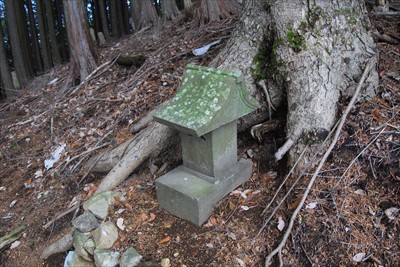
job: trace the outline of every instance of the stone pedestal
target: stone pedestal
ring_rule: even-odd
[[[188,168],[182,165],[156,180],[157,197],[161,207],[177,217],[185,219],[199,226],[203,224],[208,219],[212,212],[215,205],[224,197],[234,189],[248,180],[252,172],[252,161],[242,159],[225,171],[225,176],[218,179],[203,174],[197,171]]]

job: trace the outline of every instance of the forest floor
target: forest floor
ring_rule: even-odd
[[[112,148],[132,137],[131,128],[145,114],[173,96],[179,85],[184,68],[189,63],[206,65],[218,54],[234,28],[235,20],[228,20],[223,23],[192,29],[190,24],[180,22],[158,31],[140,33],[128,36],[100,50],[99,62],[110,62],[102,67],[94,77],[78,89],[60,92],[68,70],[68,65],[59,66],[32,81],[18,98],[0,105],[0,231],[3,235],[24,224],[29,225],[17,243],[0,251],[0,266],[61,266],[67,253],[55,254],[44,262],[39,257],[44,248],[71,230],[72,212],[44,228],[59,213],[65,211],[78,196],[83,200],[89,197],[105,174],[86,174],[82,166],[88,158],[98,152]],[[338,143],[321,172],[304,208],[298,217],[282,256],[285,266],[400,266],[400,260],[400,100],[400,46],[378,41],[380,85],[374,98],[357,104],[351,111]],[[265,217],[262,212],[289,171],[285,166],[274,162],[272,155],[284,140],[283,129],[277,129],[258,142],[247,132],[239,135],[239,156],[253,159],[253,175],[249,181],[219,202],[208,222],[200,228],[173,216],[160,208],[157,202],[154,181],[160,176],[180,164],[179,146],[147,162],[118,187],[126,192],[127,203],[116,202],[108,219],[115,223],[119,217],[124,219],[125,231],[121,231],[114,249],[122,252],[132,245],[143,255],[145,261],[158,262],[168,257],[174,266],[262,266],[266,255],[279,243],[282,233],[278,228],[278,221],[288,222],[301,197],[313,170],[309,169],[265,230],[256,238]],[[374,26],[384,33],[400,37],[400,18],[371,17]],[[144,55],[147,59],[140,68],[120,66],[113,61],[119,55]],[[44,162],[60,144],[67,144],[60,160],[51,170],[45,170]],[[190,51],[216,40],[222,41],[203,56],[196,57]],[[346,107],[348,99],[339,105],[339,115]],[[284,114],[280,113],[275,118],[284,122]],[[278,201],[290,187],[284,186]],[[296,178],[289,177],[288,185]],[[167,168],[157,172],[162,165]]]

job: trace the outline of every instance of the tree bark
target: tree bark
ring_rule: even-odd
[[[106,13],[106,11],[105,0],[99,0],[98,2],[100,11],[100,15],[101,19],[102,28],[104,36],[107,41],[110,41],[110,35],[109,31],[107,18]]]
[[[58,41],[59,47],[59,51],[61,52],[62,60],[64,61],[68,61],[69,57],[68,48],[68,42],[66,36],[66,30],[64,20],[63,9],[63,5],[62,0],[55,0],[56,2],[57,27],[59,35]]]
[[[181,15],[176,4],[175,0],[164,0],[162,1],[161,2],[161,8],[162,16],[164,21],[169,21],[173,20],[177,18]]]
[[[10,70],[8,60],[7,54],[4,45],[4,41],[3,28],[1,24],[0,26],[0,70],[1,78],[5,90],[4,90],[7,96],[12,96],[13,94],[14,87]]]
[[[153,0],[146,0],[138,1],[134,0],[130,2],[132,6],[131,13],[131,17],[133,18],[134,24],[134,30],[137,31],[147,27],[152,27],[158,20],[158,16],[154,5],[152,1]]]
[[[48,41],[45,20],[44,11],[43,0],[37,0],[36,3],[36,9],[38,18],[38,22],[40,35],[40,42],[41,46],[44,69],[47,70],[51,68],[52,66],[51,58]]]
[[[110,3],[110,11],[111,23],[112,35],[114,39],[120,37],[119,30],[118,20],[117,7],[117,1],[115,0],[111,0]]]
[[[124,0],[122,1],[121,2],[122,15],[121,20],[121,27],[123,31],[124,35],[126,35],[130,33],[129,18],[129,10],[128,5],[126,0]]]
[[[80,79],[83,80],[96,68],[95,52],[89,36],[88,27],[86,19],[86,15],[82,1],[74,1],[64,0],[64,9],[71,55],[71,69],[75,69],[75,66],[77,66],[79,70]]]
[[[34,55],[35,61],[34,59],[36,73],[40,73],[43,72],[43,66],[40,51],[36,26],[36,22],[33,11],[31,1],[27,1],[28,12],[30,25],[29,30],[30,28],[30,34],[32,38],[32,43],[34,54]]]
[[[241,11],[241,5],[235,0],[226,0],[222,1],[214,0],[198,0],[197,16],[195,21],[200,25],[206,24],[215,21],[222,20],[237,14]]]
[[[53,61],[55,65],[58,65],[62,63],[62,60],[60,52],[58,46],[58,42],[56,37],[55,28],[55,23],[53,13],[52,3],[54,3],[50,0],[44,0],[47,21],[49,42],[50,42],[51,47],[51,52]]]
[[[22,41],[18,32],[18,23],[16,15],[15,2],[12,0],[5,0],[4,2],[5,6],[7,21],[8,30],[12,52],[13,56],[14,64],[19,82],[23,85],[31,78],[31,74],[28,69],[26,63],[25,65],[24,53],[23,49],[27,48],[22,46]]]
[[[370,24],[364,2],[357,0],[330,1],[322,0],[304,3],[294,0],[284,1],[277,1],[270,7],[276,27],[276,32],[281,44],[277,46],[274,55],[279,65],[274,72],[280,72],[279,76],[284,77],[287,94],[288,115],[287,119],[287,137],[299,134],[303,135],[290,151],[290,166],[297,160],[307,141],[311,139],[320,133],[329,131],[334,124],[337,111],[337,103],[341,96],[347,97],[352,95],[366,63],[371,57],[375,57],[375,45],[369,30]],[[374,88],[378,83],[378,74],[374,70],[366,84],[364,96],[371,96],[374,92]],[[306,157],[300,166],[304,166],[307,161]],[[317,138],[316,143],[323,141]]]

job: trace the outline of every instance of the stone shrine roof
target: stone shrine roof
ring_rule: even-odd
[[[170,103],[160,108],[154,117],[156,121],[174,128],[180,131],[199,137],[237,119],[253,111],[258,108],[258,102],[247,92],[244,78],[239,73],[189,64],[185,69],[182,80],[182,84],[177,93]]]

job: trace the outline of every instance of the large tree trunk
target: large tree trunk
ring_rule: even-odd
[[[89,37],[88,28],[83,2],[79,1],[72,1],[64,0],[64,9],[67,28],[69,42],[71,55],[71,69],[75,69],[74,64],[78,67],[80,75],[80,79],[83,80],[96,68],[95,52],[93,46]]]
[[[131,0],[131,17],[133,18],[134,24],[134,31],[138,31],[144,28],[153,26],[158,20],[158,16],[154,5],[152,0],[133,1]]]
[[[304,133],[318,137],[319,132],[323,134],[332,127],[336,113],[336,105],[340,95],[346,96],[351,94],[363,71],[364,65],[369,58],[374,56],[374,43],[368,32],[369,22],[365,12],[365,7],[362,1],[351,0],[336,2],[319,0],[311,7],[293,0],[284,2],[277,2],[267,7],[263,1],[249,0],[245,2],[243,12],[235,30],[225,48],[211,64],[212,66],[236,71],[243,73],[250,93],[261,103],[277,106],[283,102],[283,96],[287,94],[288,110],[288,138],[297,132]],[[246,129],[251,125],[266,119],[268,114],[266,104],[261,109],[240,121],[239,129]],[[291,150],[291,164],[298,158],[298,150],[304,145],[304,139],[296,139],[297,144]],[[164,138],[172,133],[160,131],[162,125],[156,124],[154,126],[160,134],[157,138]],[[369,79],[370,88],[377,84],[377,76],[375,71]],[[109,182],[119,175],[111,171],[104,180]],[[146,157],[151,154],[146,149],[146,153],[140,155]],[[135,145],[133,149],[140,149],[141,145]],[[256,83],[262,85],[259,89]],[[122,158],[122,162],[128,162]]]
[[[196,20],[200,25],[215,21],[222,20],[239,13],[241,9],[241,7],[237,0],[226,0],[222,1],[216,0],[198,0],[198,8]]]
[[[276,33],[281,45],[277,45],[273,55],[278,63],[275,70],[269,70],[278,74],[274,77],[285,77],[285,83],[287,90],[287,103],[288,107],[287,126],[287,137],[295,139],[299,134],[310,137],[329,131],[334,124],[337,110],[337,103],[340,97],[352,95],[359,79],[369,58],[375,57],[375,44],[368,30],[370,26],[364,1],[356,0],[329,1],[323,0],[302,3],[296,0],[277,1],[270,7],[276,27]],[[290,151],[290,165],[296,161],[305,144],[304,140],[309,138],[301,138]],[[373,94],[378,81],[377,71],[373,71],[366,85],[364,96]],[[318,143],[323,140],[314,140]],[[306,158],[300,166],[304,165]]]
[[[162,17],[164,21],[169,21],[173,20],[177,18],[181,15],[176,4],[176,1],[174,0],[165,0],[161,1],[161,7]]]
[[[8,30],[13,57],[14,63],[19,82],[23,85],[31,78],[31,74],[26,63],[27,59],[24,58],[25,52],[24,54],[24,49],[27,49],[23,45],[18,29],[18,23],[16,15],[16,9],[15,4],[17,3],[12,0],[5,0],[4,2],[5,6],[7,21]]]
[[[66,37],[66,30],[64,21],[63,6],[62,0],[55,0],[56,2],[57,25],[58,33],[59,38],[58,39],[59,49],[61,53],[62,59],[64,61],[68,61],[69,57],[68,48],[68,41]]]
[[[9,66],[8,59],[4,45],[4,41],[3,30],[2,25],[0,25],[0,69],[1,79],[7,96],[12,96],[12,93],[15,88],[14,87],[10,70]]]

